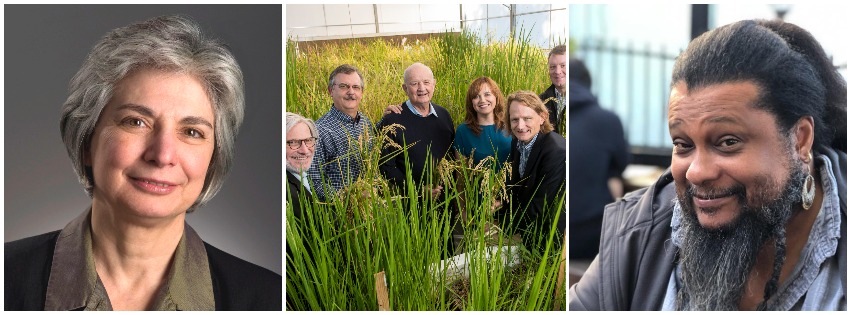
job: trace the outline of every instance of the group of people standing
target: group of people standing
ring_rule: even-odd
[[[287,192],[295,217],[300,218],[303,202],[323,201],[328,200],[359,177],[363,166],[360,155],[354,153],[362,143],[382,150],[380,173],[391,185],[403,190],[407,187],[419,187],[425,196],[436,199],[445,197],[444,187],[428,180],[428,172],[442,159],[453,159],[460,156],[472,158],[474,165],[491,157],[494,169],[500,169],[507,160],[511,165],[511,174],[507,182],[510,191],[508,200],[494,201],[495,215],[503,227],[518,231],[556,225],[557,235],[564,235],[566,214],[545,210],[564,197],[566,165],[566,140],[556,130],[563,125],[566,100],[566,46],[558,45],[548,54],[548,67],[552,85],[541,95],[528,91],[517,91],[505,98],[496,82],[488,77],[478,77],[472,81],[466,94],[464,122],[456,128],[449,110],[431,101],[437,82],[431,68],[421,63],[414,63],[404,70],[402,88],[408,99],[400,104],[388,106],[381,120],[375,125],[358,109],[366,87],[363,77],[356,67],[344,64],[333,70],[329,77],[328,90],[333,102],[327,113],[314,121],[293,113],[286,113],[286,160],[288,185]],[[403,127],[387,135],[387,139],[405,149],[402,155],[393,147],[368,142],[371,134],[393,124]],[[411,171],[412,184],[406,181],[406,171]]]

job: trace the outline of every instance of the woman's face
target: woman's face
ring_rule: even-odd
[[[138,218],[164,218],[182,215],[198,198],[203,188],[206,174],[214,151],[215,135],[213,106],[200,81],[194,77],[186,74],[150,69],[141,69],[131,73],[116,85],[113,96],[99,117],[85,159],[86,165],[92,168],[94,180],[93,199],[93,209],[104,208],[116,215],[127,215]]]
[[[497,104],[496,96],[493,93],[489,85],[487,84],[482,84],[480,87],[479,92],[473,97],[472,102],[474,110],[481,116],[484,116],[492,114]]]

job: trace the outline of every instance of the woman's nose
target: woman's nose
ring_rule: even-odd
[[[164,130],[157,130],[152,133],[144,156],[145,160],[159,167],[165,167],[163,166],[173,165],[176,157],[177,135],[171,132],[168,132]]]

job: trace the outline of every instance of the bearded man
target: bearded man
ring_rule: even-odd
[[[788,22],[755,20],[737,22],[706,33],[692,41],[674,65],[668,111],[668,123],[673,145],[671,168],[652,186],[625,196],[623,200],[606,206],[600,252],[579,282],[570,289],[570,310],[846,310],[846,143],[847,137],[846,84],[810,33]]]

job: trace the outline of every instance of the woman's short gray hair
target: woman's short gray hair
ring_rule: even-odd
[[[317,138],[319,137],[317,129],[313,120],[304,117],[298,114],[293,113],[289,112],[286,112],[286,132],[288,133],[295,126],[299,123],[305,123],[308,127],[312,136]]]
[[[96,44],[69,85],[69,96],[63,105],[60,123],[61,135],[78,177],[86,192],[91,196],[94,183],[91,167],[85,166],[84,157],[89,147],[93,131],[101,113],[112,97],[116,84],[133,71],[143,68],[150,68],[189,74],[203,82],[206,92],[214,107],[215,123],[215,148],[210,162],[201,194],[187,212],[192,211],[208,202],[221,188],[225,178],[231,167],[234,155],[235,139],[244,116],[244,85],[242,72],[235,58],[225,44],[204,34],[196,22],[185,16],[163,16],[112,30]]]

